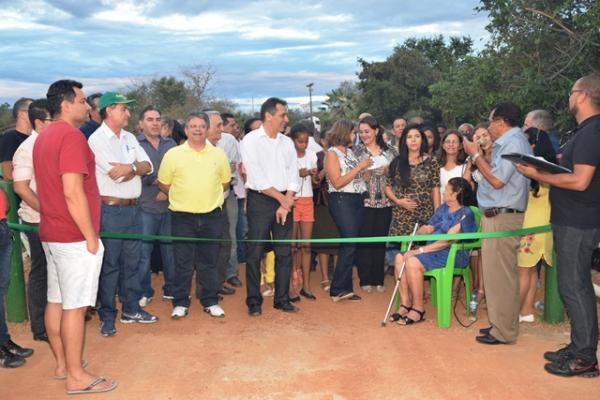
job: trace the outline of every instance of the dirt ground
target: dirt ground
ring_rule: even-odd
[[[556,349],[568,341],[568,324],[549,325],[539,322],[523,325],[516,345],[486,346],[474,342],[478,329],[486,326],[485,310],[479,312],[480,319],[471,328],[463,328],[453,319],[451,329],[438,329],[435,323],[435,310],[428,304],[426,322],[405,328],[390,322],[386,328],[380,326],[393,285],[392,277],[387,276],[387,293],[361,293],[364,301],[334,303],[319,289],[316,275],[313,287],[318,299],[314,302],[301,300],[299,313],[291,315],[272,309],[272,298],[265,298],[262,317],[248,317],[244,303],[245,287],[222,302],[227,317],[215,320],[204,313],[197,302],[193,304],[187,318],[176,321],[170,320],[171,305],[156,298],[147,309],[162,318],[156,325],[124,325],[117,322],[118,335],[111,338],[100,337],[98,316],[87,324],[85,357],[90,372],[117,380],[120,386],[114,391],[93,396],[104,399],[420,399],[599,399],[600,379],[564,378],[552,376],[543,371],[543,351]],[[53,358],[47,344],[33,341],[27,323],[9,325],[9,329],[16,343],[36,349],[24,366],[14,370],[0,370],[0,399],[65,399],[64,382],[52,380]],[[160,277],[153,277],[154,288],[160,288]],[[464,318],[464,309],[460,308],[459,315]]]

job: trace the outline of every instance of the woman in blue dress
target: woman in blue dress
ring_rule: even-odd
[[[399,311],[401,317],[398,323],[402,325],[407,325],[424,321],[423,287],[424,283],[424,271],[445,267],[446,261],[452,241],[448,240],[440,240],[427,243],[421,247],[396,256],[395,264],[397,277],[400,272],[401,266],[406,261],[403,275],[400,284],[401,305]],[[469,183],[463,178],[457,177],[449,180],[444,192],[443,203],[429,220],[427,224],[422,226],[418,229],[417,234],[440,234],[466,232],[472,232],[476,231],[475,219],[471,210],[468,206],[474,204],[474,193]],[[469,254],[466,250],[457,251],[456,260],[456,265],[468,265]]]

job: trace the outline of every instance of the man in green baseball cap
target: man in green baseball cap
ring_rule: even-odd
[[[135,103],[135,100],[126,98],[125,96],[116,92],[105,92],[100,98],[98,104],[98,109],[101,110],[109,106],[116,104],[124,104]]]

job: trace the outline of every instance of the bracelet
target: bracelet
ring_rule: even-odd
[[[471,158],[471,160],[473,164],[476,164],[477,159],[482,155],[479,153],[474,154]]]
[[[425,248],[421,247],[419,249],[419,254],[423,254],[424,253],[424,249]]]

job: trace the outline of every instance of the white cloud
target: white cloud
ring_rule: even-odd
[[[304,70],[298,71],[263,70],[252,74],[253,77],[260,78],[287,79],[292,79],[296,80],[301,79],[308,80],[312,79],[314,80],[339,82],[347,80],[352,80],[357,77],[353,74],[349,74],[327,73],[315,71],[308,71]]]
[[[24,13],[14,10],[0,10],[0,30],[33,30],[60,31],[60,28],[39,23],[34,21],[29,13]]]
[[[328,15],[318,16],[314,18],[315,21],[324,22],[341,23],[345,23],[350,22],[354,20],[353,16],[349,14],[338,14],[334,15]]]
[[[357,46],[357,43],[340,41],[338,42],[334,42],[322,44],[308,45],[304,45],[281,47],[267,49],[251,50],[242,50],[228,53],[227,56],[278,56],[287,53],[298,51],[312,50],[332,48],[341,48]]]

